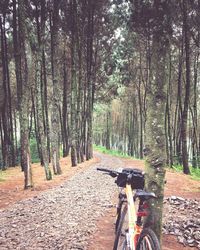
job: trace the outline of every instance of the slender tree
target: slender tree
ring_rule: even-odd
[[[187,130],[188,114],[190,98],[191,79],[190,78],[190,39],[189,35],[188,16],[188,12],[187,1],[183,0],[182,2],[183,20],[184,41],[185,50],[185,54],[186,60],[185,59],[186,73],[186,78],[185,93],[184,106],[182,116],[181,125],[181,129],[182,149],[182,156],[183,168],[183,172],[186,174],[190,174],[190,172],[188,162],[188,158],[187,139]]]
[[[29,23],[26,5],[24,0],[18,0],[18,21],[17,23],[16,8],[16,2],[17,1],[13,0],[13,13],[14,25],[13,32],[15,55],[15,62],[17,83],[18,91],[19,111],[20,121],[21,153],[21,165],[23,172],[24,170],[25,181],[24,185],[25,189],[29,188],[33,186],[31,164],[31,160],[29,138],[29,113],[31,96],[30,89],[31,89],[32,71],[33,67],[32,54],[30,43],[28,36],[29,35],[26,24]]]
[[[53,0],[52,16],[51,37],[51,41],[52,59],[51,63],[52,67],[52,71],[53,91],[53,96],[51,120],[51,148],[53,169],[55,174],[61,174],[61,169],[59,160],[60,158],[60,126],[59,111],[60,105],[59,100],[60,100],[59,71],[59,17],[60,1]]]
[[[43,90],[42,86],[43,80],[42,75],[43,77],[43,61],[45,37],[45,14],[44,16],[45,10],[45,1],[40,1],[39,4],[36,4],[36,22],[37,28],[36,26],[37,33],[36,31],[37,37],[36,42],[33,53],[34,53],[35,65],[35,76],[36,92],[37,122],[37,126],[40,143],[39,142],[40,148],[41,156],[43,166],[44,166],[46,178],[47,180],[51,180],[52,176],[51,171],[49,167],[49,161],[47,143],[47,136],[45,132],[45,116],[44,109]]]

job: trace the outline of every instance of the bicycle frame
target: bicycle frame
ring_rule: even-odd
[[[155,194],[151,192],[146,192],[144,189],[144,173],[143,173],[137,169],[126,169],[119,171],[115,171],[108,169],[101,168],[97,168],[97,170],[102,171],[108,174],[113,178],[117,177],[116,181],[115,181],[118,187],[125,188],[125,194],[121,192],[119,194],[119,199],[117,209],[117,218],[115,227],[115,231],[116,235],[113,248],[115,250],[121,249],[125,250],[126,249],[133,250],[140,249],[141,245],[143,249],[143,247],[148,246],[148,249],[156,250],[160,250],[160,246],[159,241],[155,233],[149,228],[143,228],[143,222],[142,217],[148,216],[148,212],[144,210],[149,206],[145,201],[152,198],[156,198]],[[137,210],[135,206],[135,201],[138,197],[139,201]],[[126,201],[125,206],[123,206],[123,210],[121,212],[122,206],[124,201]],[[133,190],[135,190],[134,197],[133,194]],[[126,221],[126,216],[128,217]],[[125,228],[122,227],[125,226]]]
[[[137,218],[137,216],[134,202],[133,195],[133,191],[130,184],[126,184],[125,193],[126,191],[128,209],[128,235],[127,240],[128,246],[129,246],[131,250],[135,250],[136,248],[137,241],[140,234],[142,230],[142,228],[136,224]]]

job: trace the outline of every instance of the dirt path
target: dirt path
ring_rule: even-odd
[[[91,234],[95,233],[96,227],[96,221],[103,216],[107,212],[109,208],[113,206],[112,201],[113,194],[116,190],[116,186],[113,181],[109,176],[100,174],[95,170],[97,166],[102,167],[119,168],[123,163],[118,159],[112,158],[105,156],[97,155],[101,159],[100,163],[91,165],[89,168],[85,168],[84,171],[79,171],[75,174],[72,173],[70,178],[56,186],[32,197],[24,200],[19,201],[1,210],[0,211],[0,250],[10,249],[29,250],[44,249],[67,250],[88,249],[88,242]],[[18,189],[16,192],[20,192]]]
[[[37,184],[35,189],[31,191],[22,191],[23,185],[23,178],[18,176],[15,171],[8,182],[0,183],[0,205],[3,210],[0,210],[0,250],[13,249],[27,250],[46,249],[64,249],[107,250],[112,249],[114,232],[113,228],[115,217],[116,186],[113,181],[109,176],[102,175],[95,170],[97,166],[113,168],[124,167],[136,167],[143,168],[143,161],[122,159],[101,154],[96,154],[100,162],[92,164],[91,162],[82,164],[77,168],[66,167],[68,160],[63,158],[62,163],[65,168],[64,175],[56,178],[56,182],[46,182],[42,173],[38,175],[39,171],[35,169]],[[166,196],[176,195],[188,198],[196,198],[200,199],[200,182],[194,181],[181,174],[167,172]],[[170,235],[164,235],[163,240],[163,250],[176,250],[180,249],[191,250],[197,248],[184,248],[183,245],[177,243],[176,238]]]
[[[61,158],[60,162],[62,170],[62,175],[54,175],[52,181],[47,181],[45,178],[44,170],[39,163],[32,164],[32,171],[34,184],[34,188],[28,190],[24,190],[24,174],[19,167],[10,168],[8,171],[2,173],[3,177],[1,178],[4,179],[4,174],[6,181],[0,181],[0,209],[5,208],[13,204],[18,201],[35,196],[46,190],[51,189],[59,185],[70,178],[74,175],[80,172],[84,171],[88,168],[93,164],[99,162],[99,159],[96,157],[89,161],[84,162],[75,167],[71,167],[71,162],[70,157]],[[50,167],[53,173],[52,165]]]

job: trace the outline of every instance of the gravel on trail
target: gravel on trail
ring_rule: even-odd
[[[117,189],[114,179],[109,176],[97,171],[96,167],[103,167],[112,169],[116,169],[120,167],[125,167],[123,161],[118,158],[105,155],[99,153],[95,155],[101,159],[100,163],[93,165],[83,172],[79,172],[59,186],[44,192],[32,198],[20,201],[5,209],[0,210],[0,250],[58,250],[87,250],[90,237],[95,231],[98,226],[97,221],[112,207],[116,205],[113,202],[113,196]],[[200,250],[200,201],[181,198],[181,197],[172,196],[164,199],[164,218],[163,233],[177,236],[178,241],[184,245],[194,246]]]
[[[119,159],[107,156],[101,157],[101,153],[96,156],[101,158],[101,163],[93,165],[85,171],[75,175],[69,180],[60,185],[37,196],[16,203],[12,206],[6,209],[0,211],[0,250],[11,250],[15,249],[24,250],[61,249],[70,250],[87,249],[87,242],[90,236],[95,230],[95,223],[109,208],[113,206],[112,202],[113,194],[117,188],[113,178],[109,176],[96,171],[96,167],[102,167],[114,169],[124,166],[123,162]]]
[[[163,229],[163,233],[177,236],[178,242],[186,246],[195,247],[200,250],[200,201],[196,199],[187,199],[180,197],[176,196],[172,196],[164,199],[164,208]],[[164,215],[167,214],[167,216]]]

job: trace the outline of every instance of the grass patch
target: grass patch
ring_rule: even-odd
[[[200,170],[199,168],[195,168],[191,167],[190,168],[191,175],[190,175],[192,179],[199,180],[200,180]],[[183,171],[183,166],[181,165],[176,165],[171,168],[173,169],[177,172],[178,172],[182,173]]]
[[[7,175],[6,171],[4,171],[0,170],[0,182],[4,182],[6,179],[6,175]]]
[[[102,153],[108,154],[114,156],[116,156],[126,158],[134,158],[130,156],[126,154],[125,154],[122,152],[118,150],[109,149],[111,150],[106,149],[106,147],[97,145],[93,145],[93,149]]]
[[[31,158],[31,162],[34,164],[35,163],[40,163],[40,159],[38,158]]]
[[[39,163],[40,161],[40,159],[38,153],[37,143],[36,138],[35,139],[34,137],[30,139],[30,143],[31,159],[32,163]]]

